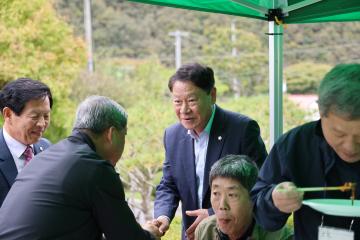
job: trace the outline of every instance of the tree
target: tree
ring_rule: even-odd
[[[152,207],[150,203],[154,201],[152,201],[154,185],[158,183],[154,181],[155,176],[161,171],[162,163],[164,159],[164,152],[162,144],[162,137],[164,129],[176,120],[171,106],[167,88],[167,81],[170,75],[169,70],[163,67],[158,62],[154,61],[137,66],[131,74],[131,81],[123,85],[131,94],[130,98],[132,103],[128,109],[129,116],[127,142],[121,163],[117,165],[120,170],[122,178],[130,189],[130,195],[129,202],[135,211],[139,213],[138,220],[147,220],[152,219]],[[136,198],[134,194],[140,194],[140,199]]]
[[[49,128],[46,133],[47,137],[54,142],[68,134],[72,123],[72,119],[69,115],[73,116],[75,104],[69,99],[71,88],[71,83],[75,79],[78,72],[84,65],[85,57],[84,45],[81,39],[74,38],[72,30],[67,24],[57,17],[52,5],[48,0],[35,0],[31,1],[23,0],[2,0],[0,3],[0,54],[1,58],[0,71],[0,85],[2,86],[7,82],[20,77],[28,77],[40,80],[46,83],[51,89],[53,94],[54,102],[52,113],[52,120]]]
[[[219,105],[227,109],[244,114],[257,121],[260,127],[262,137],[269,152],[270,135],[269,137],[269,97],[266,95],[259,95],[257,96],[245,97],[241,97],[237,99],[229,99],[219,100]],[[285,97],[283,102],[284,128],[284,133],[290,129],[302,124],[306,122],[307,113],[298,107],[297,105],[290,101]]]
[[[216,74],[223,82],[228,84],[231,90],[239,95],[248,96],[254,94],[259,87],[266,84],[267,68],[263,68],[267,65],[267,58],[265,50],[261,42],[255,34],[239,29],[232,33],[229,27],[224,27],[220,28],[211,28],[206,31],[206,35],[209,40],[209,44],[203,47],[204,53],[207,57],[205,62],[214,68]],[[237,53],[235,56],[231,54],[233,48],[237,48]],[[231,35],[236,34],[236,40],[231,41]]]

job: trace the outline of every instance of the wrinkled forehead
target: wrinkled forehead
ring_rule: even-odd
[[[217,177],[215,178],[214,178],[211,185],[211,189],[215,189],[232,190],[240,190],[240,191],[244,189],[246,190],[243,186],[237,179],[226,177]]]

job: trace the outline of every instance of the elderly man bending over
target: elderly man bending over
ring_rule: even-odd
[[[280,240],[291,239],[292,235],[291,231],[285,228],[279,230],[275,232],[267,232],[255,223],[253,216],[253,205],[249,193],[250,190],[255,183],[258,175],[258,170],[254,162],[244,155],[227,155],[213,165],[210,172],[211,200],[211,204],[216,214],[205,219],[200,223],[195,232],[195,240],[201,240],[205,239],[210,240],[223,240],[227,239],[232,240],[242,239],[261,240]]]

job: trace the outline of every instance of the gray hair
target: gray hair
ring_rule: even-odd
[[[360,118],[360,64],[341,64],[334,67],[331,71],[326,74],[324,78],[321,82],[318,90],[318,94],[319,98],[318,102],[320,114],[326,116],[329,112],[333,112],[341,116],[346,117],[350,119],[356,119]]]
[[[227,155],[216,162],[212,167],[209,175],[210,179],[209,181],[211,186],[213,180],[218,177],[231,178],[237,180],[243,187],[249,191],[254,185],[257,179],[258,173],[258,169],[255,162],[252,161],[248,156],[244,155]]]
[[[105,130],[113,126],[119,130],[126,128],[127,124],[127,114],[122,106],[116,102],[106,97],[102,96],[89,96],[82,102],[80,104],[77,109],[76,117],[73,129],[87,129],[92,131],[93,133],[98,134],[102,133]]]

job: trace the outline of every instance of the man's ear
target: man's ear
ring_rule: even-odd
[[[110,143],[111,145],[113,141],[113,136],[115,129],[116,128],[112,126],[106,130],[105,131],[104,135],[105,134],[106,141]]]
[[[4,120],[11,121],[11,117],[15,114],[9,107],[4,107],[2,111],[2,113]]]

